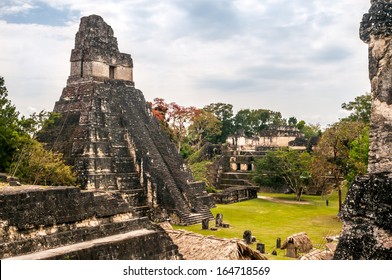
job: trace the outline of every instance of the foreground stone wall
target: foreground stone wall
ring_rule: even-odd
[[[377,259],[392,260],[392,179],[388,178],[384,175],[372,175],[369,177],[358,178],[351,186],[341,212],[341,217],[344,222],[343,232],[340,238],[334,257],[336,259]]]
[[[391,154],[392,148],[392,137],[390,137],[392,129],[392,27],[389,25],[392,18],[392,1],[371,1],[372,5],[368,12],[363,17],[360,29],[360,37],[369,47],[369,76],[371,85],[372,97],[371,127],[370,134],[370,139],[369,162],[368,169],[369,173],[391,173],[392,169],[392,158]]]
[[[360,38],[369,45],[369,75],[372,92],[372,103],[368,176],[356,179],[350,187],[340,215],[344,223],[343,230],[334,257],[336,259],[392,259],[392,133],[392,19],[392,0],[385,1],[371,0],[371,8],[363,17],[360,28]]]
[[[75,187],[48,187],[25,186],[15,188],[9,187],[1,188],[0,193],[0,258],[18,257],[23,259],[177,259],[181,258],[176,247],[168,236],[161,229],[150,222],[147,217],[140,217],[134,209],[132,198],[117,192],[99,192],[83,191]]]

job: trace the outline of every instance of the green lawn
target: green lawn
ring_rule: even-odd
[[[329,206],[326,206],[325,199],[319,196],[303,196],[301,201],[310,203],[308,205],[304,205],[283,203],[282,200],[287,201],[294,201],[294,195],[272,194],[260,193],[259,196],[266,196],[278,199],[278,201],[270,201],[262,199],[255,199],[238,203],[226,205],[219,204],[216,208],[211,210],[215,217],[217,213],[222,213],[224,222],[230,224],[230,228],[226,229],[220,227],[218,231],[202,230],[200,224],[189,226],[176,226],[175,228],[184,229],[206,235],[213,235],[224,238],[242,238],[244,230],[251,230],[253,236],[257,237],[257,242],[261,242],[265,244],[266,252],[271,253],[275,248],[276,244],[276,240],[279,236],[283,242],[286,237],[293,234],[305,231],[313,242],[313,246],[317,248],[325,244],[324,236],[331,235],[339,235],[342,225],[337,217],[338,207],[337,194],[334,193],[329,196]],[[285,259],[283,250],[277,250],[278,256],[267,255],[268,259]],[[214,222],[210,221],[210,226],[214,226]],[[251,246],[255,248],[256,244]]]

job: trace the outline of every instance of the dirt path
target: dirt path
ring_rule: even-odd
[[[262,196],[258,196],[258,198],[274,202],[280,203],[293,204],[306,205],[310,205],[310,203],[305,201],[294,201],[286,200],[270,197]]]

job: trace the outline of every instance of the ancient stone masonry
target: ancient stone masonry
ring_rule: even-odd
[[[134,207],[139,203],[130,199],[120,192],[109,192],[83,191],[76,187],[54,187],[22,186],[20,187],[5,187],[0,190],[0,258],[31,259],[150,259],[154,260],[165,259],[181,259],[178,248],[161,228],[151,223],[147,217],[140,217]]]
[[[358,178],[350,187],[349,193],[346,199],[341,213],[341,217],[344,222],[344,229],[334,256],[335,259],[392,259],[392,234],[392,179],[380,174],[373,174],[368,177]]]
[[[344,223],[343,230],[334,257],[336,259],[392,259],[392,1],[382,1],[372,0],[369,12],[363,16],[360,28],[360,38],[369,45],[369,75],[372,93],[372,104],[369,161],[368,169],[369,175],[358,179],[351,185],[340,215]]]
[[[239,186],[235,187],[231,187],[226,189],[221,192],[217,193],[214,193],[212,196],[217,204],[227,204],[239,202],[243,201],[257,198],[257,192],[259,188],[260,187],[246,186]]]
[[[392,13],[392,3],[385,1],[379,1],[375,0],[376,1],[372,1],[371,9],[370,7],[369,12],[364,14],[361,22],[360,29],[360,37],[365,43],[369,43],[371,35],[376,36],[381,36],[383,37],[387,35],[392,35],[392,19],[391,21]]]
[[[60,113],[61,117],[54,126],[41,133],[39,139],[43,142],[47,143],[47,147],[62,152],[67,162],[75,167],[81,188],[89,190],[121,191],[139,199],[139,204],[144,204],[144,213],[154,220],[162,220],[170,217],[174,223],[186,224],[200,222],[204,218],[212,218],[209,208],[214,204],[205,191],[196,184],[191,183],[194,178],[186,168],[174,145],[160,128],[140,90],[135,89],[133,79],[133,64],[131,55],[120,53],[111,27],[105,23],[101,17],[93,15],[81,19],[80,28],[76,35],[75,46],[71,54],[71,74],[59,100],[55,105],[54,112]]]
[[[360,36],[369,46],[369,76],[371,84],[372,94],[372,106],[369,163],[368,169],[370,173],[392,173],[392,138],[391,134],[392,128],[392,34],[392,2],[388,1],[372,1],[372,5],[368,14],[365,14],[360,29]]]

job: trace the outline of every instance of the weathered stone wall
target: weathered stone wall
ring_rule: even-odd
[[[103,21],[101,17],[93,15],[94,16],[84,17],[81,20],[80,27],[75,37],[75,47],[72,51],[71,56],[71,75],[67,82],[70,83],[74,81],[74,78],[86,77],[107,78],[105,79],[112,78],[122,80],[133,81],[133,75],[132,73],[133,63],[131,56],[129,54],[121,53],[119,51],[116,37],[113,36],[114,33],[111,27]],[[109,67],[114,67],[114,76],[110,78],[110,72]]]
[[[350,186],[350,190],[347,196],[341,212],[341,217],[344,222],[343,232],[339,240],[339,243],[334,256],[335,259],[377,259],[392,260],[392,179],[388,178],[384,175],[372,175],[368,177],[359,178]]]
[[[392,1],[382,1],[372,0],[369,12],[363,16],[360,29],[360,37],[364,42],[369,44],[369,75],[372,92],[372,103],[369,160],[368,170],[369,176],[356,179],[350,187],[340,215],[344,223],[343,230],[334,257],[336,259],[392,259],[392,122],[392,47],[391,43],[392,37]]]
[[[6,187],[1,189],[0,194],[0,258],[5,258],[25,255],[23,258],[31,259],[50,258],[62,259],[66,258],[87,259],[149,259],[153,258],[162,259],[180,258],[177,249],[164,232],[154,225],[146,218],[140,218],[134,206],[139,202],[133,200],[139,198],[117,192],[99,192],[83,191],[75,187],[51,187],[23,186],[18,188]],[[48,257],[46,250],[57,248],[63,250],[69,246],[73,247],[65,254],[61,253],[53,254]],[[101,242],[99,246],[82,246],[83,242],[97,240],[101,238],[107,238],[106,242]],[[125,233],[128,238],[121,238],[121,248],[115,238],[111,241],[110,236],[117,236]],[[155,242],[153,247],[150,242]],[[35,253],[35,255],[26,255]]]
[[[361,22],[360,35],[361,39],[369,45],[369,75],[372,93],[372,105],[371,120],[370,141],[369,162],[368,169],[369,173],[391,173],[392,169],[392,139],[391,135],[392,127],[392,46],[391,42],[392,38],[392,26],[390,23],[392,19],[392,1],[373,1],[369,13],[365,14]]]
[[[228,188],[219,193],[216,193],[212,195],[214,199],[215,203],[222,204],[229,204],[243,201],[252,199],[257,198],[257,195],[258,187],[242,186],[239,187],[234,187]]]
[[[254,150],[258,147],[286,147],[291,146],[290,143],[295,143],[295,140],[300,137],[304,137],[302,133],[298,131],[298,129],[291,127],[278,127],[263,131],[258,135],[250,138],[243,136],[232,136],[228,137],[226,143],[233,146],[240,147],[245,150]]]
[[[133,79],[133,71],[131,67],[123,66],[121,65],[117,65],[115,66],[114,79],[124,80],[128,80],[132,81]]]
[[[255,149],[256,146],[269,147],[288,147],[290,142],[294,141],[297,137],[295,136],[260,136],[251,138],[247,138],[247,137],[242,136],[240,137],[230,137],[227,139],[227,143],[231,145],[235,145],[241,147],[241,146],[245,149]]]

